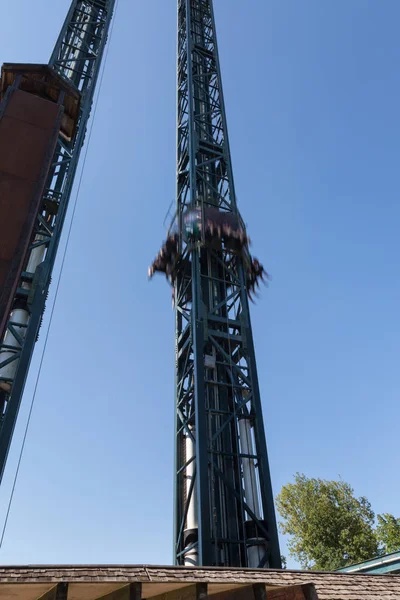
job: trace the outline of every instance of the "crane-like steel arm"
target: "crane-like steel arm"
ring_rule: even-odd
[[[3,338],[0,343],[0,482],[3,474],[28,371],[44,310],[54,264],[81,150],[85,139],[86,130],[116,0],[73,0],[52,54],[49,65],[53,72],[81,99],[73,133],[70,139],[60,133],[37,214],[32,235],[17,288],[11,304],[11,310]]]

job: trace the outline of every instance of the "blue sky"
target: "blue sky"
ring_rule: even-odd
[[[398,23],[400,12],[398,0],[251,0],[214,0],[236,185],[241,209],[253,241],[253,250],[274,278],[252,311],[266,431],[275,494],[298,471],[321,478],[342,477],[353,485],[357,495],[367,495],[376,512],[392,512],[399,516],[398,440],[400,373],[399,189],[400,129],[398,108],[400,104]],[[169,290],[163,277],[147,282],[147,269],[164,235],[163,219],[175,192],[175,0],[120,0],[73,228],[32,419],[0,559],[1,563],[170,563],[172,559],[172,504],[174,323]],[[70,2],[37,0],[32,12],[30,0],[20,0],[3,8],[3,19],[13,26],[2,28],[0,62],[46,62]],[[3,522],[49,315],[48,309],[33,363],[0,496],[0,518]]]

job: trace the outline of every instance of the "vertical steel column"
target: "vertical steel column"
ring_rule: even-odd
[[[176,564],[280,568],[281,564],[254,349],[242,256],[234,253],[222,243],[214,247],[202,241],[188,245],[183,234],[182,216],[187,209],[212,207],[237,214],[237,209],[222,87],[212,0],[178,0],[177,94],[177,218],[180,228],[179,238],[180,264],[175,285],[176,319],[176,415],[174,557]]]
[[[50,60],[52,68],[81,92],[81,104],[77,130],[73,139],[68,143],[60,136],[52,164],[25,267],[14,301],[19,311],[23,310],[27,320],[23,324],[23,333],[15,337],[14,308],[11,314],[5,338],[0,343],[0,405],[4,408],[0,417],[0,482],[3,474],[28,372],[44,309],[58,247],[81,150],[84,142],[95,90],[116,0],[73,0]],[[7,360],[7,366],[14,366],[4,374],[2,354],[8,356],[13,352],[13,361]]]

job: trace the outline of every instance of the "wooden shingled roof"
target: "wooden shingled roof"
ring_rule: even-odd
[[[287,600],[400,600],[400,575],[378,575],[289,571],[216,568],[196,568],[120,565],[122,566],[12,566],[0,567],[0,599],[25,600],[44,600],[58,598],[55,594],[57,586],[61,591],[67,589],[66,595],[59,597],[67,600],[124,600],[138,597],[124,593],[140,583],[141,598],[157,598],[157,600],[188,600],[192,598],[203,598],[209,595],[219,600],[254,598],[253,589],[264,589],[261,599]],[[197,595],[192,590],[200,589],[201,584],[206,584],[207,595]]]

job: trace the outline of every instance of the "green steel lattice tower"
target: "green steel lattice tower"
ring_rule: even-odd
[[[189,243],[184,228],[185,214],[196,208],[204,216],[209,209],[238,216],[223,95],[212,0],[178,0],[177,89],[177,213],[180,264],[174,280],[174,294],[176,310],[176,420],[174,557],[176,564],[281,568],[281,563],[250,317],[243,255],[233,252],[225,243],[209,244],[203,237],[195,243]]]

